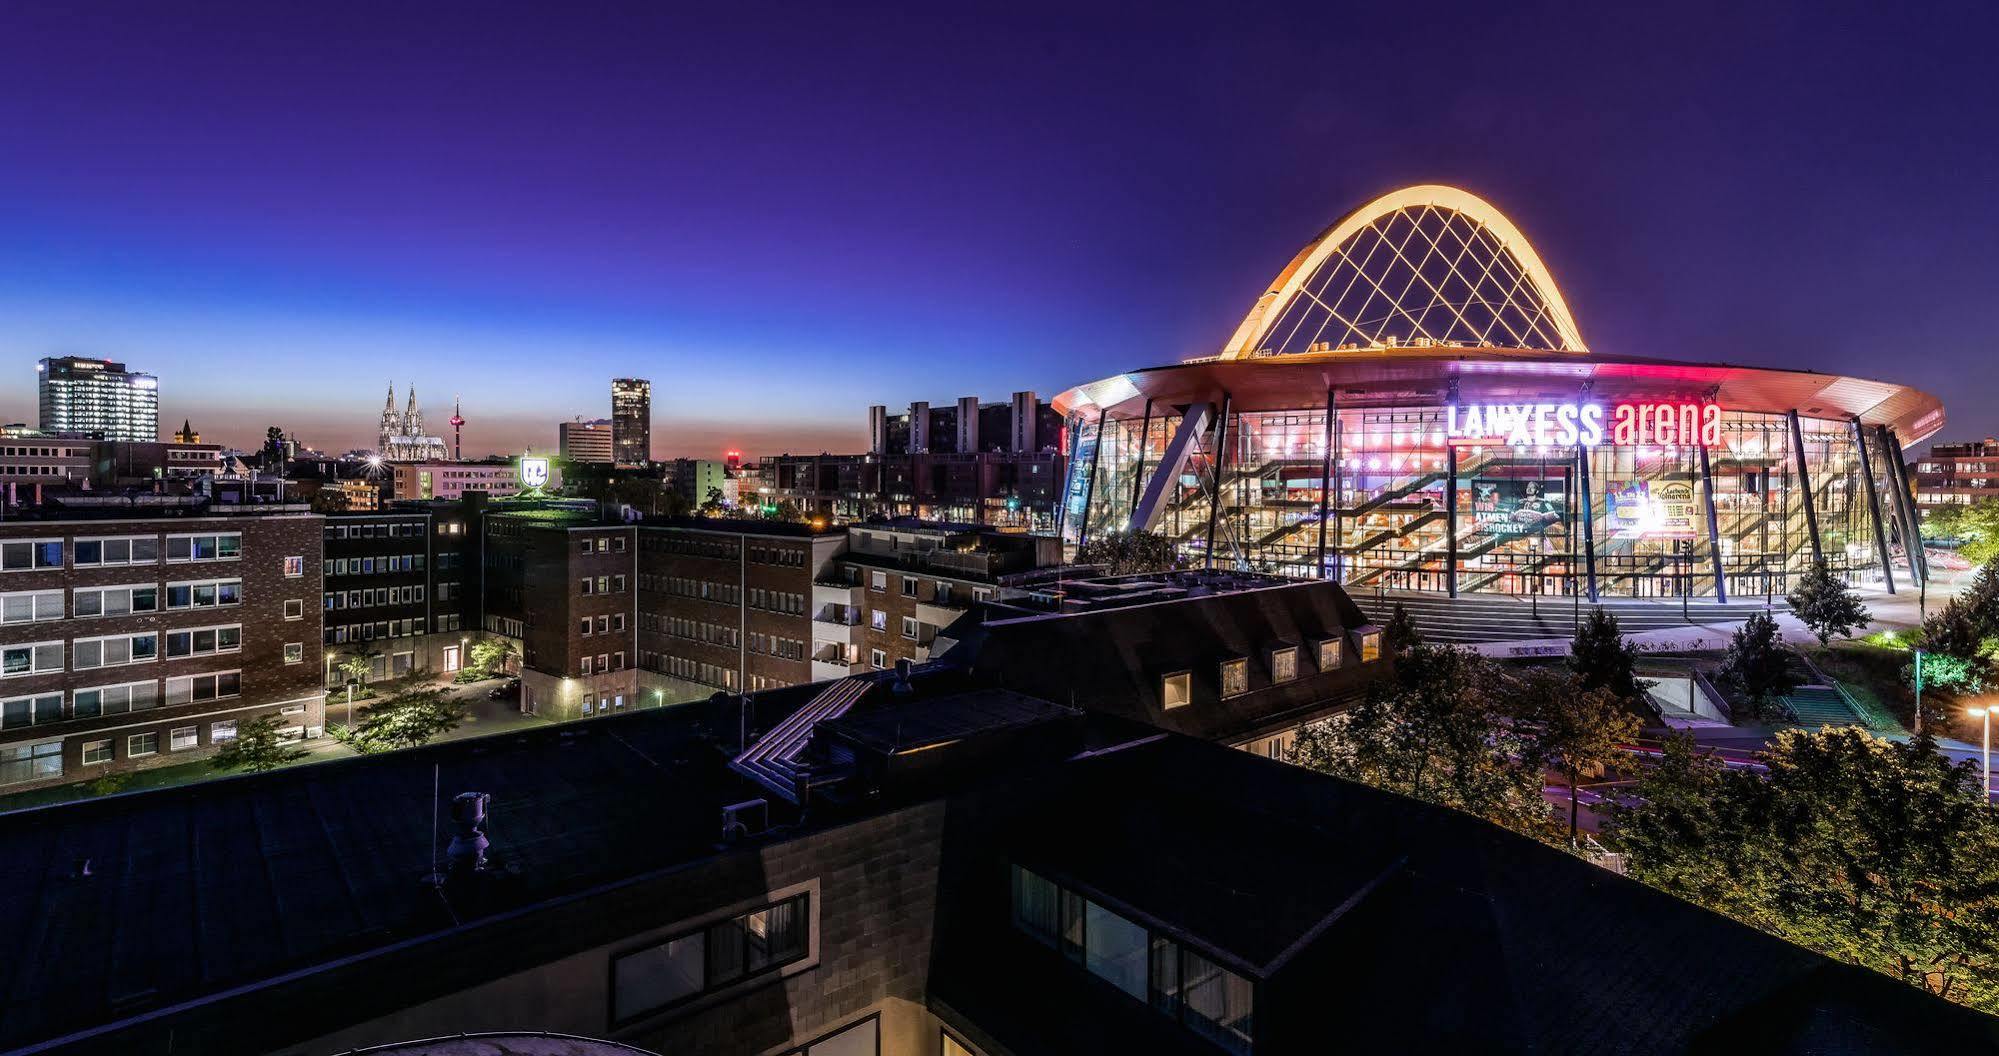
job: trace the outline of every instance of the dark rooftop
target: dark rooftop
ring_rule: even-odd
[[[989,620],[1070,614],[1145,605],[1295,584],[1297,580],[1263,573],[1218,569],[1108,576],[1093,567],[1077,575],[1071,568],[1042,571],[1030,582],[1016,584],[1031,593],[1027,597],[1004,599],[993,603]]]
[[[801,538],[811,538],[843,534],[846,529],[839,527],[815,528],[808,524],[789,521],[741,518],[693,517],[648,517],[640,523],[646,527],[745,535],[756,535]]]
[[[855,743],[885,752],[914,751],[970,737],[1075,716],[1075,711],[1040,699],[1002,689],[982,688],[935,697],[873,704],[819,724],[818,729],[836,733]]]
[[[689,706],[392,753],[0,815],[0,949],[0,1050],[328,960],[715,853],[721,806],[752,794],[700,741]],[[464,891],[440,891],[423,880],[433,870],[433,782],[443,801],[468,790],[491,793],[492,881]]]

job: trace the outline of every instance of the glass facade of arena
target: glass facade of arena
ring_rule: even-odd
[[[1788,415],[1723,411],[1704,480],[1700,446],[1602,442],[1593,446],[1447,442],[1445,407],[1339,409],[1329,435],[1323,409],[1230,413],[1223,429],[1211,413],[1187,439],[1184,458],[1159,494],[1151,529],[1169,536],[1194,560],[1222,565],[1308,577],[1326,576],[1356,587],[1567,596],[1588,590],[1592,560],[1598,596],[1661,597],[1716,595],[1716,556],[1730,598],[1783,594],[1818,554],[1851,582],[1881,581],[1880,539],[1887,539],[1897,582],[1908,583],[1897,500],[1898,469],[1871,427],[1864,438],[1876,493],[1871,499],[1852,422],[1801,417],[1796,437]],[[1063,515],[1068,542],[1124,530],[1168,456],[1183,420],[1177,413],[1124,418],[1080,415],[1070,424],[1077,442]]]

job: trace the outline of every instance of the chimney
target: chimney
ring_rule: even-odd
[[[482,871],[486,867],[485,856],[489,843],[484,833],[490,799],[488,793],[466,792],[455,796],[450,805],[450,819],[455,831],[445,853],[447,876],[453,878],[465,877]]]
[[[930,422],[929,405],[927,401],[920,401],[911,403],[909,413],[910,428],[908,449],[911,454],[929,453],[930,448]]]
[[[869,409],[869,453],[877,455],[887,454],[887,409],[885,405],[872,405]]]
[[[961,454],[977,453],[980,449],[979,399],[975,396],[960,397],[957,402],[957,451]]]
[[[1031,453],[1040,450],[1038,432],[1039,402],[1036,393],[1032,391],[1023,391],[1012,394],[1010,451],[1017,453]]]
[[[892,692],[899,696],[906,696],[914,693],[913,685],[910,680],[913,667],[912,662],[906,658],[896,660],[895,669],[895,680],[892,686]]]

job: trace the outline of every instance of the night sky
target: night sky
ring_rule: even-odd
[[[1814,368],[1915,384],[1945,398],[1951,438],[1999,433],[1999,70],[1991,5],[1627,5],[1393,4],[1372,13],[1324,1],[1289,12],[1230,4],[1097,8],[937,5],[403,4],[9,4],[0,15],[0,379],[0,421],[34,421],[33,360],[56,353],[119,358],[162,377],[162,422],[191,418],[209,440],[252,445],[275,423],[328,450],[370,445],[386,384],[415,385],[437,428],[463,394],[469,453],[553,446],[558,419],[606,416],[611,376],[654,379],[656,455],[862,449],[867,404],[1058,391],[1115,371],[1215,352],[1270,277],[1320,227],[1374,194],[1417,181],[1463,185],[1508,213],[1541,251],[1596,351]]]

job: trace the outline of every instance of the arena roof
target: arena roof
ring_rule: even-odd
[[[1341,406],[1436,405],[1455,395],[1460,402],[1577,402],[1584,398],[1641,401],[1715,401],[1726,410],[1807,415],[1889,426],[1906,445],[1936,434],[1945,418],[1936,397],[1906,386],[1814,372],[1590,353],[1549,269],[1516,226],[1485,201],[1454,187],[1423,185],[1390,192],[1349,213],[1301,249],[1257,300],[1218,356],[1128,372],[1070,389],[1052,402],[1064,416],[1108,410],[1113,418],[1139,417],[1148,403],[1162,413],[1193,402],[1218,402],[1226,392],[1235,411],[1320,409],[1333,388]]]

